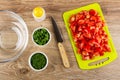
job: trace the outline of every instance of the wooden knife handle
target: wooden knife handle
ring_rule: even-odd
[[[58,46],[60,53],[63,63],[63,65],[67,68],[71,67],[70,66],[70,63],[69,63],[67,55],[65,50],[63,44],[59,42],[58,45]]]

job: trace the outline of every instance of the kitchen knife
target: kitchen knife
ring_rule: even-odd
[[[54,31],[58,44],[58,46],[60,53],[63,63],[63,65],[67,68],[71,67],[70,66],[70,65],[66,52],[64,47],[62,43],[63,41],[63,40],[60,33],[56,23],[54,19],[52,18],[54,17],[51,17],[52,25],[53,25]]]

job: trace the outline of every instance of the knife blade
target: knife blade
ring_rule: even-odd
[[[55,35],[58,43],[58,46],[62,60],[64,67],[69,68],[70,66],[70,65],[67,54],[66,53],[65,49],[62,43],[63,41],[62,37],[61,36],[60,32],[55,21],[53,17],[51,15],[51,20],[54,30]]]

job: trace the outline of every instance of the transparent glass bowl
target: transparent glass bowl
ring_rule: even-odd
[[[28,30],[26,25],[24,21],[20,16],[15,13],[11,11],[5,10],[0,10],[0,63],[5,62],[12,61],[18,58],[22,53],[25,49],[27,45],[28,41]]]

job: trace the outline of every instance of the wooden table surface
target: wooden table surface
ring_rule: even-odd
[[[63,12],[69,10],[81,7],[82,6],[87,5],[91,3],[97,2],[101,5],[104,15],[105,18],[108,25],[109,30],[111,34],[115,47],[119,56],[120,52],[120,0],[0,0],[0,10],[10,10],[17,13],[18,14],[23,18],[27,25],[29,32],[29,41],[27,47],[23,53],[16,61],[5,63],[0,63],[0,80],[120,80],[120,58],[118,57],[113,63],[112,61],[112,63],[100,68],[91,70],[83,70],[79,69],[74,55],[73,50],[71,46],[69,38],[65,27],[62,16]],[[64,45],[68,55],[71,67],[69,68],[68,69],[63,66],[59,52],[57,45],[57,41],[55,40],[55,36],[53,32],[53,30],[49,17],[51,15],[55,18],[58,25],[60,29],[64,39]],[[36,51],[40,51],[45,52],[49,59],[49,63],[47,69],[41,72],[36,72],[32,70],[31,69],[28,64],[28,59],[31,54]],[[35,45],[32,41],[32,39],[31,35],[34,29],[40,26],[41,25],[42,25],[47,28],[48,28],[52,35],[52,37],[51,41],[47,46],[43,47],[39,47]],[[32,11],[35,6],[40,6],[44,8],[46,11],[47,17],[44,21],[40,22],[36,22],[33,18],[32,15]]]

